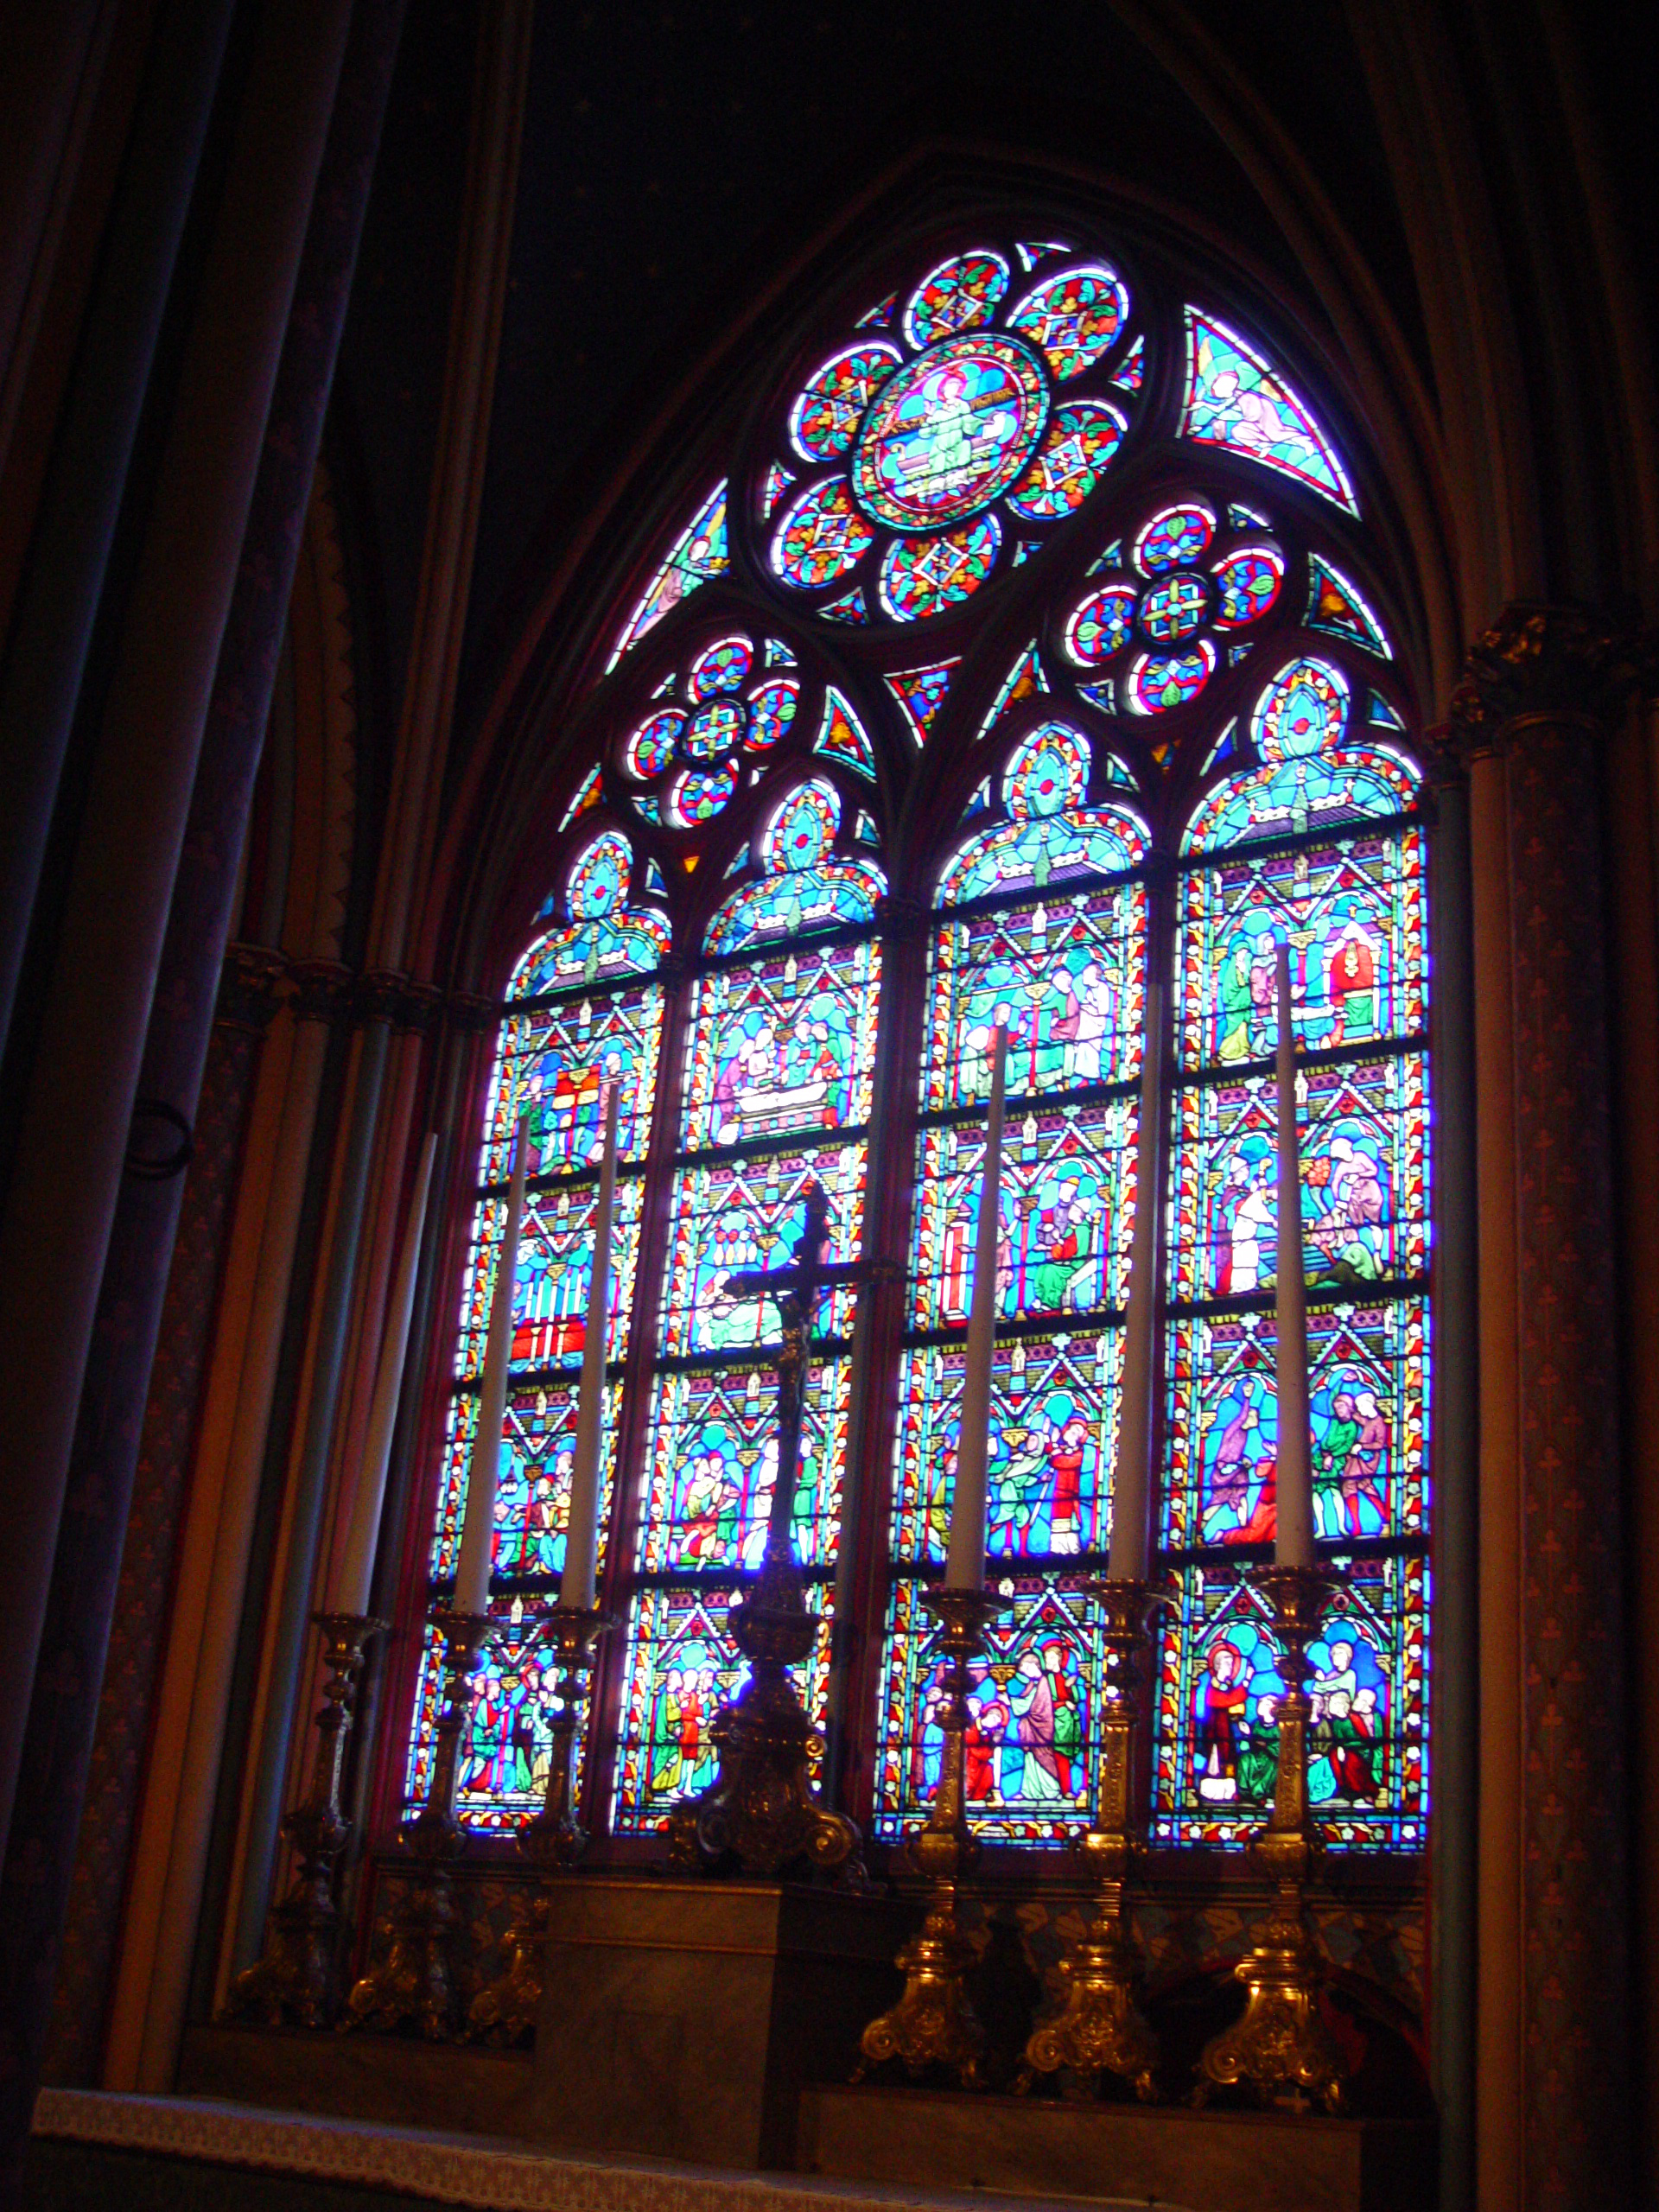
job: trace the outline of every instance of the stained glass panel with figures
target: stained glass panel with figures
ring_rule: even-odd
[[[617,1753],[613,1826],[619,1834],[658,1830],[678,1798],[702,1791],[713,1781],[718,1765],[709,1724],[742,1683],[746,1668],[724,1626],[728,1611],[741,1590],[730,1583],[669,1587],[648,1586],[638,1592],[626,1656]],[[823,1728],[829,1638],[826,1631],[796,1674],[797,1687],[815,1727]],[[809,1592],[809,1605],[828,1618],[828,1592],[821,1587]]]
[[[1013,1577],[1001,1585],[1009,1609],[987,1624],[984,1650],[970,1665],[969,1721],[963,1741],[966,1792],[975,1827],[982,1837],[1048,1847],[1065,1842],[1088,1824],[1096,1809],[1097,1718],[1102,1683],[1101,1654],[1090,1599],[1080,1576]],[[893,1837],[928,1814],[938,1778],[943,1738],[938,1719],[941,1669],[935,1646],[937,1624],[925,1610],[922,1583],[906,1579],[895,1584],[890,1611],[874,1827],[877,1835]]]
[[[1348,1580],[1307,1656],[1309,1796],[1319,1820],[1338,1844],[1365,1848],[1421,1850],[1426,1839],[1428,1790],[1427,1624],[1429,1570],[1420,1554],[1338,1558]],[[1278,1742],[1276,1709],[1287,1687],[1268,1611],[1258,1594],[1227,1565],[1191,1565],[1179,1572],[1178,1599],[1160,1634],[1153,1840],[1167,1845],[1236,1845],[1258,1826],[1271,1801]]]
[[[725,1287],[729,1274],[788,1264],[804,1227],[806,1188],[815,1180],[823,1188],[830,1205],[830,1259],[842,1261],[856,1258],[861,1229],[866,1147],[859,1142],[803,1150],[772,1151],[697,1162],[676,1171],[671,1202],[670,1245],[663,1344],[670,1356],[741,1351],[778,1340],[776,1305],[758,1296],[734,1297]],[[825,1300],[819,1317],[820,1333],[841,1336],[851,1329],[852,1294],[842,1288]]]
[[[697,987],[688,1058],[684,1145],[691,1152],[783,1135],[816,1136],[868,1120],[880,968],[880,946],[869,942],[841,948],[806,945],[705,976]]]
[[[556,1655],[537,1629],[533,1607],[524,1607],[521,1618],[509,1617],[493,1638],[480,1662],[473,1705],[461,1738],[457,1762],[456,1813],[463,1828],[477,1835],[510,1835],[544,1802],[551,1751],[550,1713],[557,1675]],[[416,1720],[405,1774],[405,1802],[412,1807],[424,1801],[430,1784],[435,1732],[443,1688],[442,1646],[430,1626],[424,1630],[417,1679]],[[576,1758],[585,1761],[588,1715],[585,1704],[578,1722]]]

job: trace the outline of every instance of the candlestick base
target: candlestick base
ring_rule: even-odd
[[[906,1980],[899,2002],[867,2024],[861,2037],[861,2058],[852,2079],[860,2080],[874,2067],[897,2058],[914,2079],[933,2065],[953,2071],[964,2089],[985,2087],[985,2034],[969,1996],[965,1980],[978,1955],[960,1925],[959,1883],[977,1865],[981,1845],[967,1817],[963,1738],[969,1716],[969,1662],[982,1647],[985,1621],[1007,1606],[994,1589],[939,1587],[924,1592],[921,1603],[941,1621],[935,1647],[944,1662],[943,1696],[937,1712],[944,1738],[939,1777],[929,1819],[902,1845],[896,1864],[923,1876],[931,1885],[924,1927],[897,1953],[894,1962]]]
[[[669,1864],[673,1871],[715,1872],[735,1866],[746,1873],[770,1878],[798,1865],[858,1885],[865,1882],[859,1831],[850,1820],[823,1805],[810,1779],[810,1764],[823,1745],[802,1707],[789,1669],[810,1654],[823,1624],[806,1608],[800,1575],[791,1560],[769,1554],[750,1593],[730,1608],[728,1630],[750,1666],[749,1680],[715,1718],[709,1733],[720,1763],[715,1779],[699,1796],[681,1800],[668,1817]]]
[[[459,1738],[471,1711],[473,1676],[493,1625],[490,1616],[439,1609],[430,1618],[444,1643],[445,1700],[435,1729],[433,1765],[427,1801],[416,1815],[404,1823],[398,1840],[417,1869],[410,1888],[378,1931],[387,1939],[385,1956],[354,1985],[337,2025],[341,2032],[362,2030],[391,2034],[412,2025],[430,2040],[444,2040],[454,2032],[456,2010],[453,1958],[457,1922],[450,1871],[466,1850],[467,1838],[454,1814]]]
[[[325,1700],[315,1719],[318,1738],[313,1776],[305,1798],[283,1819],[283,1833],[297,1854],[298,1866],[288,1893],[270,1910],[266,1949],[258,1961],[235,1977],[221,2016],[226,2019],[253,2018],[268,2026],[296,2025],[316,2030],[331,2024],[338,2007],[339,1913],[334,1891],[336,1867],[351,1834],[352,1823],[340,1807],[340,1793],[359,1675],[369,1641],[389,1624],[374,1618],[324,1611],[311,1617],[324,1634]]]
[[[1287,1689],[1279,1707],[1279,1743],[1274,1806],[1268,1821],[1249,1847],[1249,1863],[1274,1884],[1274,1907],[1251,1949],[1234,1970],[1249,1992],[1245,2011],[1237,2023],[1213,2039],[1202,2054],[1194,2103],[1202,2104],[1216,2086],[1249,2085],[1261,2101],[1303,2110],[1315,2096],[1332,2113],[1342,2108],[1347,2068],[1318,2009],[1318,1993],[1329,1971],[1306,1914],[1305,1887],[1326,1849],[1324,1831],[1312,1815],[1307,1796],[1306,1732],[1312,1705],[1304,1689],[1306,1654],[1341,1577],[1326,1566],[1261,1567],[1251,1577],[1272,1606]]]
[[[521,1824],[517,1837],[518,1849],[537,1871],[537,1883],[524,1897],[502,1939],[505,1964],[496,1978],[477,1992],[468,2010],[467,2034],[472,2038],[501,2045],[516,2044],[533,2038],[544,1986],[544,1961],[554,1883],[580,1862],[589,1839],[576,1820],[575,1738],[585,1681],[595,1662],[589,1646],[614,1624],[611,1617],[594,1609],[560,1605],[543,1613],[538,1623],[556,1653],[558,1709],[550,1721],[552,1741],[543,1807]]]
[[[1107,2074],[1130,2082],[1141,2101],[1155,2101],[1158,2044],[1137,2005],[1139,1964],[1127,1905],[1128,1883],[1144,1862],[1146,1846],[1137,1807],[1135,1754],[1140,1658],[1148,1642],[1150,1617],[1170,1599],[1142,1580],[1122,1578],[1090,1585],[1103,1616],[1105,1674],[1102,1713],[1102,1770],[1096,1821],[1077,1847],[1098,1883],[1096,1914],[1090,1930],[1068,1944],[1058,1964],[1058,2007],[1033,2029],[1016,2089],[1027,2093],[1038,2075],[1066,2073],[1077,2094],[1091,2093]]]

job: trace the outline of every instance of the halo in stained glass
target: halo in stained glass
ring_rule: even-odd
[[[918,351],[944,337],[986,323],[1007,289],[1010,274],[1001,257],[988,251],[974,251],[944,261],[923,279],[906,306],[903,321],[904,335]]]
[[[769,749],[785,734],[792,723],[798,699],[798,684],[787,677],[774,677],[757,687],[749,696],[747,743],[752,750]]]
[[[1080,402],[1056,410],[1047,438],[1027,476],[1008,497],[1008,505],[1017,513],[1034,520],[1054,520],[1076,510],[1093,492],[1117,451],[1128,426],[1116,411],[1099,403]]]
[[[716,641],[699,653],[691,664],[687,684],[688,696],[694,703],[740,690],[753,663],[753,651],[747,638],[734,636]]]
[[[1160,512],[1143,529],[1135,544],[1135,559],[1143,574],[1153,575],[1175,567],[1190,565],[1201,556],[1213,539],[1217,523],[1213,512],[1201,501],[1185,501]]]
[[[1146,635],[1159,644],[1171,644],[1192,636],[1204,622],[1210,610],[1210,588],[1205,577],[1190,571],[1179,571],[1164,577],[1146,592],[1140,610],[1140,622]]]
[[[1058,721],[1039,724],[1020,741],[1003,773],[1004,804],[1016,819],[1047,817],[1083,803],[1087,787],[1089,750],[1086,740],[1077,730]]]
[[[816,779],[801,785],[784,799],[768,823],[761,841],[761,859],[767,871],[797,873],[810,869],[825,855],[840,825],[841,801],[832,785]]]
[[[1235,550],[1215,566],[1214,574],[1218,601],[1215,619],[1218,628],[1241,627],[1266,613],[1277,599],[1284,575],[1284,562],[1274,548],[1257,546]]]
[[[1134,711],[1148,715],[1163,712],[1186,704],[1199,695],[1217,664],[1217,653],[1209,639],[1201,638],[1192,645],[1175,652],[1143,655],[1131,668],[1128,679],[1128,702]]]
[[[1116,274],[1102,264],[1059,274],[1039,285],[1007,318],[1007,327],[1031,338],[1043,351],[1057,378],[1066,380],[1083,372],[1110,348],[1128,315],[1128,295]]]
[[[571,869],[566,896],[572,916],[583,920],[596,919],[608,913],[626,898],[632,856],[627,840],[616,830],[601,831],[577,858]]]
[[[1065,645],[1072,658],[1084,667],[1098,666],[1122,649],[1132,633],[1138,594],[1132,586],[1113,582],[1092,593],[1075,611],[1066,626]]]
[[[691,827],[712,818],[724,809],[737,786],[737,773],[729,764],[711,770],[689,769],[673,787],[669,802],[671,816],[683,826]]]
[[[1350,690],[1341,671],[1328,663],[1304,658],[1283,671],[1263,696],[1255,719],[1254,735],[1262,759],[1274,762],[1310,756],[1340,742],[1347,721]]]
[[[854,496],[866,514],[902,531],[930,531],[961,520],[999,498],[1021,474],[1043,435],[1048,415],[1048,385],[1036,356],[1021,341],[995,332],[945,338],[887,382],[868,411],[853,450],[849,478]]]
[[[839,460],[851,448],[861,420],[873,397],[901,363],[899,350],[886,340],[873,340],[843,349],[815,372],[794,403],[789,419],[790,435],[798,452],[810,461]]]
[[[1001,530],[995,516],[985,513],[953,532],[927,539],[904,538],[894,541],[883,563],[878,583],[884,610],[895,620],[920,620],[966,600],[982,584],[993,568],[1001,543]]]
[[[813,590],[835,582],[855,566],[874,541],[875,533],[855,508],[844,481],[837,476],[812,486],[790,506],[772,542],[770,556],[773,569],[782,581],[800,589]]]
[[[721,698],[700,709],[685,728],[681,741],[683,751],[692,761],[707,762],[718,758],[738,742],[744,728],[744,709],[738,701]]]
[[[671,709],[658,713],[635,731],[624,746],[623,759],[624,772],[640,781],[648,780],[660,772],[672,758],[675,744],[687,718],[681,711]]]

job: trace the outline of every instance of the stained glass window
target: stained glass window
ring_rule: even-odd
[[[827,1615],[845,1554],[868,1602],[844,1624],[836,1726],[849,1809],[882,1842],[922,1815],[938,1770],[938,1663],[922,1597],[944,1560],[957,1451],[992,1030],[1010,1034],[989,1445],[988,1569],[1007,1602],[976,1673],[967,1763],[972,1813],[992,1840],[1052,1850],[1095,1812],[1103,1655],[1089,1584],[1109,1546],[1131,1233],[1140,1202],[1160,1205],[1156,1551],[1178,1593],[1156,1651],[1149,1820],[1163,1847],[1235,1847],[1265,1809],[1286,1682],[1267,1615],[1240,1569],[1270,1552],[1276,1507],[1274,958],[1289,944],[1303,1058],[1300,1108],[1316,1535],[1347,1579],[1311,1658],[1313,1798],[1342,1845],[1414,1853],[1427,1833],[1432,1240],[1425,828],[1408,676],[1390,639],[1395,598],[1324,391],[1260,338],[1199,304],[1158,241],[1052,237],[1030,214],[1020,226],[940,238],[827,306],[787,365],[734,398],[723,475],[673,512],[603,636],[615,642],[545,828],[547,899],[504,1006],[435,1470],[429,1593],[447,1591],[458,1547],[513,1127],[528,1112],[531,1150],[494,1554],[499,1635],[463,1753],[460,1802],[471,1827],[505,1836],[546,1779],[548,1688],[536,1610],[559,1575],[590,1271],[604,1083],[624,1086],[607,1403],[605,1601],[620,1624],[602,1650],[586,1817],[620,1839],[645,1837],[714,1774],[713,1719],[741,1677],[724,1617],[756,1569],[775,1478],[775,1308],[730,1279],[789,1259],[815,1183],[830,1199],[833,1257],[876,1264],[893,1324],[855,1331],[864,1293],[842,1287],[822,1307],[792,1527],[812,1605]],[[1136,1190],[1149,972],[1166,984],[1159,1192]],[[421,1787],[440,1682],[427,1638],[405,1775]],[[815,1718],[830,1698],[827,1638],[801,1672]]]
[[[773,1304],[728,1288],[733,1274],[786,1264],[804,1230],[808,1188],[816,1182],[830,1198],[833,1257],[853,1258],[860,1252],[880,977],[880,946],[869,928],[885,881],[871,861],[840,854],[847,804],[837,785],[816,774],[786,791],[759,831],[754,879],[728,895],[707,927],[706,949],[715,958],[692,989],[681,1085],[681,1118],[673,1171],[643,1509],[627,1628],[623,1753],[618,1770],[613,1821],[619,1834],[656,1827],[707,1758],[700,1732],[734,1681],[731,1647],[719,1627],[736,1576],[757,1568],[776,1476],[775,1376],[768,1360],[779,1325]],[[851,1298],[843,1289],[828,1302],[820,1321],[826,1343],[809,1386],[793,1521],[796,1549],[820,1603],[826,1600],[839,1542],[839,1496],[846,1449]]]
[[[572,853],[550,925],[525,950],[511,979],[490,1082],[454,1357],[454,1384],[448,1403],[429,1571],[438,1588],[453,1586],[478,1421],[480,1375],[500,1248],[513,1133],[523,1121],[528,1137],[526,1199],[515,1276],[509,1382],[496,1502],[492,1585],[493,1603],[519,1625],[494,1653],[462,1754],[459,1803],[463,1821],[485,1832],[509,1828],[544,1788],[548,1744],[542,1653],[532,1626],[563,1572],[581,1365],[586,1341],[605,1085],[620,1085],[617,1191],[607,1354],[610,1381],[602,1482],[607,1497],[613,1477],[619,1365],[626,1352],[639,1258],[643,1174],[658,1073],[664,1000],[655,972],[670,944],[662,910],[632,897],[635,854],[620,831],[605,828]],[[430,1633],[423,1644],[405,1786],[411,1798],[423,1792],[441,1687],[440,1651]]]
[[[1312,1791],[1337,1834],[1350,1844],[1415,1847],[1425,1835],[1429,1192],[1423,831],[1416,817],[1417,778],[1401,755],[1353,728],[1352,684],[1335,663],[1311,653],[1287,662],[1261,692],[1249,726],[1256,763],[1219,781],[1192,815],[1177,898],[1178,1072],[1171,1147],[1163,1540],[1180,1586],[1179,1606],[1164,1631],[1159,1688],[1155,1835],[1168,1842],[1230,1842],[1256,1820],[1271,1779],[1282,1677],[1267,1622],[1236,1562],[1274,1540],[1278,1433],[1272,1301],[1276,1262],[1277,1114],[1273,1071],[1278,945],[1289,944],[1298,1038],[1308,1061],[1299,1087],[1316,1535],[1351,1576],[1341,1608],[1314,1652]]]

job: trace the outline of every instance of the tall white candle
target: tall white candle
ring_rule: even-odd
[[[1278,1110],[1276,1315],[1278,1425],[1275,1559],[1280,1566],[1306,1567],[1313,1564],[1313,1519],[1308,1397],[1305,1257],[1302,1226],[1294,1037],[1291,999],[1289,948],[1281,941],[1277,952],[1277,1107]]]
[[[1135,1212],[1131,1249],[1116,1460],[1114,1471],[1109,1575],[1112,1580],[1144,1579],[1149,1569],[1149,1553],[1154,1321],[1158,1256],[1156,1235],[1162,1112],[1163,989],[1158,977],[1147,976],[1145,1042],[1138,1135]]]
[[[584,1352],[560,1596],[563,1606],[591,1609],[594,1604],[598,1534],[598,1493],[605,1381],[605,1359],[620,1084],[609,1085],[601,1167],[595,1214],[594,1256],[584,1342]]]
[[[387,1307],[367,1434],[334,1600],[334,1610],[361,1616],[367,1612],[393,1433],[405,1363],[417,1264],[437,1137],[430,1132],[424,1141],[411,1193],[404,1243]]]
[[[988,1450],[992,1363],[996,1309],[997,1256],[1000,1222],[1000,1180],[1007,1030],[999,1023],[993,1035],[991,1090],[987,1118],[983,1169],[976,1249],[976,1272],[969,1325],[956,1478],[945,1580],[947,1588],[980,1588],[984,1583]]]
[[[462,1613],[487,1613],[495,1505],[512,1338],[512,1309],[528,1149],[528,1114],[520,1118],[516,1138],[507,1209],[491,1311],[480,1392],[479,1419],[469,1474],[456,1580],[455,1609]]]

